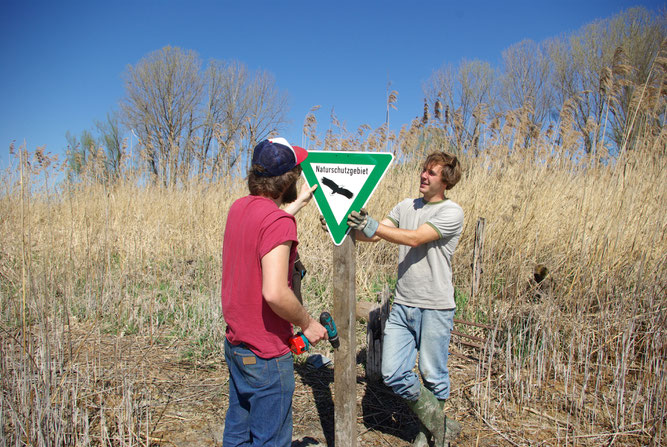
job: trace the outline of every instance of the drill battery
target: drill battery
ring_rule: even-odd
[[[309,348],[310,344],[308,340],[303,333],[300,332],[290,337],[289,342],[290,349],[295,355],[299,355],[305,353]]]
[[[320,318],[320,323],[324,326],[327,331],[329,341],[334,349],[338,348],[340,344],[337,331],[337,328],[331,315],[326,311],[321,313]],[[310,344],[308,340],[302,332],[298,332],[297,334],[290,337],[289,342],[290,349],[296,356],[308,351]]]

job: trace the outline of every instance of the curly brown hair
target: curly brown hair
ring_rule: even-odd
[[[253,165],[248,172],[247,182],[250,194],[253,195],[268,197],[273,199],[277,199],[291,186],[296,182],[301,174],[302,170],[300,165],[296,166],[282,175],[270,177],[258,175],[265,170],[259,165]]]
[[[445,152],[434,152],[427,157],[423,164],[423,169],[427,169],[434,165],[440,165],[443,167],[442,172],[442,179],[446,186],[446,191],[451,189],[460,181],[462,174],[462,168],[458,159],[455,155]]]

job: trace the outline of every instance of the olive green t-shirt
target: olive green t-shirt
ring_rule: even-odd
[[[455,309],[451,262],[452,255],[458,243],[463,227],[464,213],[459,205],[448,199],[438,202],[427,203],[421,198],[404,200],[394,207],[387,217],[399,228],[414,230],[425,223],[433,227],[441,237],[437,240],[415,247],[399,245],[399,254],[398,277],[394,302],[410,306],[431,309]]]

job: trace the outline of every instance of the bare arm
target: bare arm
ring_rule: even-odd
[[[375,236],[383,239],[389,242],[415,247],[439,239],[440,237],[439,233],[430,225],[425,223],[414,230],[403,229],[392,226],[380,225],[377,230]]]
[[[291,242],[286,242],[277,246],[262,258],[262,294],[267,303],[278,316],[301,328],[304,334],[313,345],[327,336],[326,329],[318,322],[312,318],[298,300],[290,288],[287,282]]]
[[[318,185],[317,184],[312,187],[309,187],[305,180],[301,186],[299,194],[294,202],[290,203],[285,206],[284,211],[290,214],[295,215],[304,207],[309,203],[313,196],[313,192],[317,189]]]
[[[368,238],[360,231],[356,232],[357,240],[361,241],[376,242],[382,239],[394,243],[414,247],[439,239],[441,235],[429,224],[423,224],[416,229],[412,230],[397,228],[390,219],[385,219],[381,221],[375,234],[372,238]]]

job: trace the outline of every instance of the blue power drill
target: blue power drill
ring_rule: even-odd
[[[320,316],[320,322],[327,331],[329,341],[334,349],[338,348],[340,344],[336,326],[334,321],[329,313],[325,311]],[[294,354],[301,354],[307,351],[310,347],[310,343],[303,333],[300,332],[290,338],[289,342],[290,348]]]
[[[320,323],[324,326],[328,333],[328,337],[329,341],[334,349],[338,348],[340,344],[337,331],[337,328],[333,319],[329,313],[325,311],[321,313],[320,318]]]

